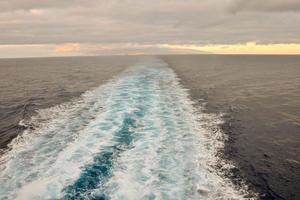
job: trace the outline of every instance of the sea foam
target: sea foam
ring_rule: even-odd
[[[217,161],[215,153],[222,143],[215,138],[216,134],[206,127],[219,120],[213,115],[205,114],[193,104],[189,97],[188,92],[181,86],[175,73],[162,61],[158,59],[152,59],[128,68],[125,72],[105,84],[83,94],[79,99],[51,108],[42,110],[28,122],[21,122],[33,125],[34,129],[28,129],[10,144],[10,149],[1,157],[0,174],[0,199],[243,199],[243,195],[233,187],[231,183],[217,174],[212,166]]]

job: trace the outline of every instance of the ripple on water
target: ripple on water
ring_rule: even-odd
[[[198,118],[201,113],[196,113],[193,104],[189,98],[186,90],[182,88],[175,74],[164,62],[155,59],[132,67],[121,75],[110,82],[84,94],[80,99],[63,105],[41,111],[32,121],[40,124],[36,130],[28,130],[20,137],[13,141],[11,145],[12,151],[6,153],[1,159],[5,160],[0,173],[0,199],[221,199],[225,198],[239,199],[243,197],[229,183],[215,174],[208,164],[214,156],[213,141],[208,137],[207,130],[202,128]]]

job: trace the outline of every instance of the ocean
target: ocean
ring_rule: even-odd
[[[0,199],[253,199],[300,199],[300,165],[300,108],[300,56],[281,56],[167,55],[162,56],[123,56],[89,57],[38,58],[0,59]]]

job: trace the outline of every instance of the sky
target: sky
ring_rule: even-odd
[[[169,54],[277,54],[300,54],[300,0],[2,0],[0,4],[0,57],[36,57],[59,56],[104,55]]]

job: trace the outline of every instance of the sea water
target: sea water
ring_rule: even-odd
[[[42,110],[28,121],[22,121],[23,125],[32,125],[33,128],[25,130],[23,134],[14,139],[10,145],[10,151],[5,152],[0,161],[0,199],[152,199],[243,199],[242,195],[225,179],[218,175],[210,164],[215,158],[216,144],[209,129],[204,128],[202,118],[205,114],[196,109],[189,97],[188,93],[181,85],[174,72],[160,59],[151,59],[130,67],[124,72],[107,83],[85,93],[76,100],[47,109]]]

